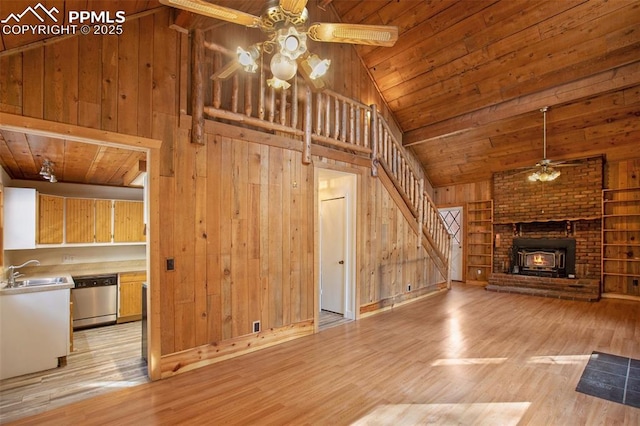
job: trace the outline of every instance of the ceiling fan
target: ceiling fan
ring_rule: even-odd
[[[564,164],[567,162],[561,161],[553,161],[547,158],[546,129],[546,115],[549,107],[545,106],[539,110],[543,113],[543,158],[532,168],[526,168],[532,170],[534,170],[528,176],[528,180],[534,182],[539,181],[543,182],[555,180],[562,173],[555,168],[561,167],[574,166],[577,164]]]
[[[393,46],[398,39],[398,28],[393,26],[338,23],[317,23],[307,24],[308,14],[306,7],[308,0],[273,0],[265,2],[265,9],[261,16],[257,16],[202,0],[159,0],[163,4],[205,16],[253,28],[258,28],[266,34],[267,38],[264,42],[254,44],[245,50],[239,46],[237,50],[237,58],[217,72],[212,78],[227,78],[241,68],[249,72],[256,72],[258,67],[257,60],[262,53],[273,54],[270,65],[274,77],[267,82],[274,88],[289,87],[288,81],[300,70],[304,78],[316,88],[324,87],[321,78],[327,71],[330,65],[330,59],[321,59],[307,50],[307,39],[322,42],[330,42],[382,46]]]

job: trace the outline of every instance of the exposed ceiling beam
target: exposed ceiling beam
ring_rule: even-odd
[[[552,106],[567,103],[612,91],[622,89],[636,85],[640,83],[640,61],[639,61],[597,74],[586,78],[571,82],[505,102],[487,107],[473,112],[405,133],[403,140],[405,146],[409,147],[452,136],[461,136],[474,131],[479,127],[489,125],[498,121],[537,111],[544,106]]]
[[[124,186],[132,186],[132,184],[142,173],[146,172],[146,160],[138,160],[134,166],[126,172],[123,178],[123,182]]]

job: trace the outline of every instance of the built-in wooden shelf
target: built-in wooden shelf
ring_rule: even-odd
[[[488,278],[492,271],[493,253],[493,200],[484,200],[480,201],[468,202],[466,206],[466,220],[465,222],[467,230],[466,234],[467,238],[466,243],[466,271],[465,280],[479,282],[487,282]]]
[[[640,188],[628,188],[624,189],[603,189],[602,206],[602,287],[603,294],[612,294],[626,296],[640,296]]]

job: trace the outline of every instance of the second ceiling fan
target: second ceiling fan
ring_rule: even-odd
[[[264,42],[257,43],[245,49],[237,47],[237,59],[216,73],[213,78],[226,78],[242,67],[249,72],[255,72],[258,67],[257,61],[262,53],[272,54],[270,65],[273,76],[268,82],[273,88],[289,87],[288,81],[300,70],[304,78],[316,88],[321,88],[323,84],[321,78],[329,68],[330,60],[322,59],[307,50],[307,38],[315,41],[382,46],[389,47],[394,45],[398,37],[398,29],[394,26],[353,24],[343,23],[317,23],[307,24],[308,14],[306,7],[308,0],[283,0],[266,2],[266,7],[263,13],[258,16],[202,0],[159,0],[163,4],[205,16],[253,28],[258,28],[266,34],[267,38]]]

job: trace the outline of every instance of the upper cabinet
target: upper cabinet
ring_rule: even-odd
[[[95,202],[95,243],[106,243],[111,242],[111,238],[112,234],[111,230],[112,218],[112,200],[106,200],[96,199]]]
[[[142,201],[129,201],[64,197],[41,194],[30,188],[5,188],[4,201],[4,250],[32,249],[40,245],[51,245],[111,243],[142,243],[146,241],[144,223],[144,205]]]
[[[35,189],[27,188],[18,188],[4,187],[4,237],[3,241],[5,250],[18,249],[31,249],[35,248],[36,240],[36,199],[37,195]]]
[[[95,200],[91,199],[85,199],[67,198],[65,201],[65,210],[66,214],[65,221],[66,243],[90,243],[94,242],[95,228],[95,214],[94,210]]]
[[[114,201],[114,242],[134,242],[145,241],[144,214],[143,202],[131,201]]]
[[[64,197],[39,194],[38,199],[38,222],[37,242],[40,244],[62,244],[64,240],[63,232],[64,206]]]

